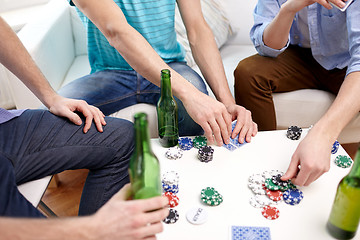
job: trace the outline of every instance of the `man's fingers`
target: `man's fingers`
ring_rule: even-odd
[[[163,208],[168,206],[169,202],[168,198],[163,196],[158,196],[160,197],[149,198],[151,199],[134,200],[137,201],[142,211],[147,212]]]
[[[206,137],[209,145],[210,145],[214,143],[214,139],[213,137],[212,130],[209,123],[207,121],[205,124],[199,125],[203,128],[205,137]]]
[[[299,161],[300,159],[294,154],[292,158],[288,168],[286,172],[281,178],[281,180],[286,181],[290,179],[291,179],[295,178],[298,173],[298,169]]]

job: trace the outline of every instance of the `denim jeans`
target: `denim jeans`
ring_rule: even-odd
[[[84,124],[77,126],[64,118],[58,117],[45,110],[26,110],[22,115],[0,125],[0,215],[16,217],[43,217],[43,215],[26,200],[17,189],[17,185],[71,169],[90,169],[83,191],[80,204],[79,215],[88,215],[93,213],[103,205],[129,181],[128,174],[128,163],[134,148],[134,135],[132,123],[126,120],[107,117],[103,133],[98,132],[93,123],[87,134],[83,133]]]
[[[59,90],[59,94],[66,97],[85,100],[90,104],[96,106],[106,115],[111,114],[129,106],[139,103],[146,103],[156,105],[160,95],[160,88],[150,82],[134,71],[104,70],[83,77],[73,81]],[[175,97],[178,105],[179,136],[202,135],[203,131],[201,127],[191,119],[181,101]],[[197,73],[183,62],[173,62],[168,65],[185,78],[203,93],[208,94],[204,81]],[[160,71],[159,76],[160,79]]]

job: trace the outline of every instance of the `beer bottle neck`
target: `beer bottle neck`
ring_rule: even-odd
[[[356,155],[354,161],[352,168],[349,174],[347,175],[352,177],[356,177],[360,178],[360,147],[359,150],[358,150]]]
[[[161,75],[161,97],[172,97],[171,84],[170,72],[167,70],[162,70]]]
[[[135,127],[135,152],[136,154],[140,154],[143,152],[151,152],[150,140],[148,130],[148,125],[146,117],[140,116],[138,119],[135,115],[134,129]]]

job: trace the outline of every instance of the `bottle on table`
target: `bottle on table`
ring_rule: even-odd
[[[360,216],[360,147],[356,155],[354,163],[351,170],[349,174],[344,177],[340,182],[338,186],[337,191],[330,215],[326,226],[329,233],[334,237],[338,239],[352,239],[355,235],[359,224]]]
[[[177,145],[179,136],[178,129],[178,107],[176,102],[172,94],[171,87],[171,79],[170,70],[164,68],[161,72],[161,96],[157,104],[158,127],[158,131],[160,143],[164,147],[172,147]]]
[[[153,197],[162,195],[162,189],[160,175],[160,166],[159,162],[157,158],[152,151],[150,141],[148,130],[148,124],[147,115],[144,113],[136,113],[134,116],[135,140],[135,148],[129,164],[129,173],[132,191],[133,199],[144,199]]]

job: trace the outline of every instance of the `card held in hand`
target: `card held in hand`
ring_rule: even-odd
[[[231,226],[231,239],[229,240],[271,240],[270,232],[270,228],[268,227],[262,227],[244,226]]]

